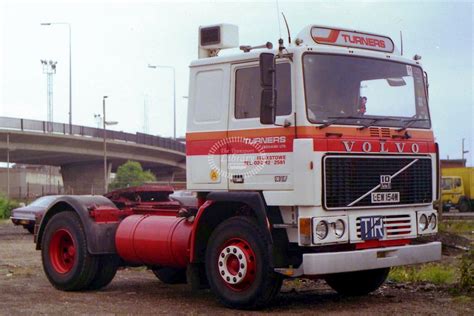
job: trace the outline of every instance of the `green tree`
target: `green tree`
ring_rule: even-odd
[[[149,171],[144,171],[140,163],[133,161],[128,161],[117,169],[116,177],[110,185],[110,189],[117,189],[134,186],[138,186],[148,182],[156,181],[156,177]]]

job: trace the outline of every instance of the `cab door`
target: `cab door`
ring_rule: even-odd
[[[228,122],[228,152],[227,159],[228,169],[227,178],[229,189],[234,190],[290,190],[293,186],[293,141],[295,137],[294,102],[294,93],[292,85],[292,64],[287,60],[277,61],[276,76],[277,102],[277,117],[275,125],[265,125],[260,123],[260,97],[261,93],[260,78],[260,70],[258,60],[231,65],[231,89],[230,108]]]

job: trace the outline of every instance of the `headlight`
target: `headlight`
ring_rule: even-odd
[[[339,219],[334,223],[334,232],[337,238],[341,238],[344,234],[345,230],[345,225],[343,220]]]
[[[318,222],[317,226],[316,227],[316,232],[315,232],[318,238],[322,240],[323,239],[327,237],[328,233],[328,226],[327,222],[323,220],[323,221]]]
[[[424,214],[423,214],[419,217],[419,221],[418,226],[420,231],[423,231],[427,229],[428,225],[428,219],[426,215]]]
[[[429,218],[429,225],[430,229],[434,230],[436,228],[437,224],[437,219],[435,214],[431,214]]]

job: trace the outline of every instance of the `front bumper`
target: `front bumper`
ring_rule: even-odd
[[[11,220],[14,225],[30,226],[34,226],[35,224],[35,220],[30,219],[26,218],[10,217]]]
[[[291,276],[310,275],[321,275],[346,272],[366,270],[414,264],[422,263],[441,260],[441,242],[432,242],[424,244],[400,246],[392,247],[368,249],[364,250],[337,252],[303,254],[303,261],[300,267],[293,272]],[[285,269],[276,269],[276,271],[285,274]]]

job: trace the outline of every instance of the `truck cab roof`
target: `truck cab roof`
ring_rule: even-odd
[[[387,36],[343,28],[314,25],[309,25],[299,32],[292,44],[285,43],[286,47],[283,52],[293,54],[297,56],[301,55],[305,52],[315,52],[333,54],[364,56],[371,58],[388,59],[410,64],[415,65],[421,65],[420,61],[402,56],[392,40]],[[233,63],[254,60],[258,60],[260,53],[265,52],[278,53],[278,49],[256,49],[246,53],[241,52],[212,57],[202,58],[192,61],[189,67],[195,67],[225,63]]]

